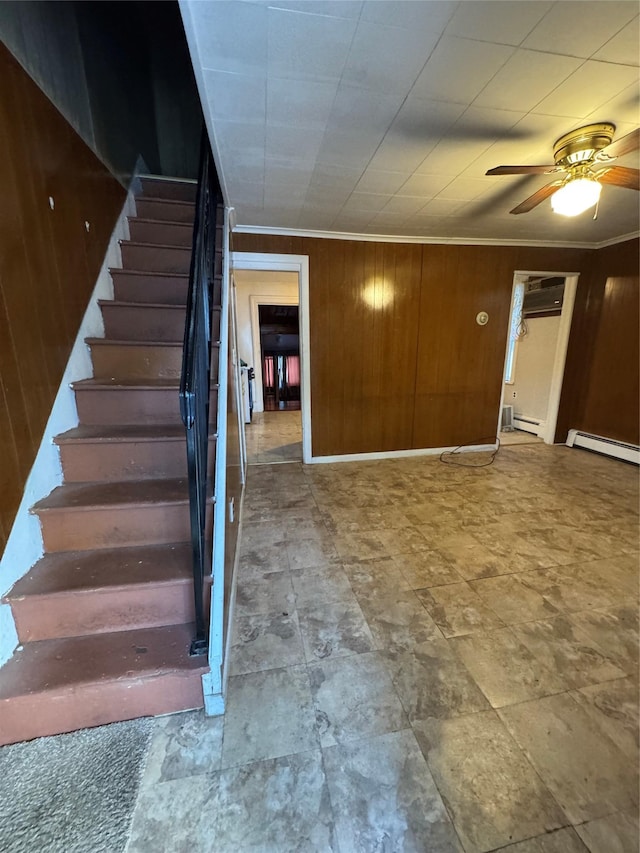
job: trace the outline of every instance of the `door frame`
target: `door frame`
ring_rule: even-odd
[[[242,252],[233,252],[230,259],[233,269],[298,272],[298,297],[300,348],[301,411],[302,427],[302,450],[303,462],[308,464],[312,462],[312,450],[311,427],[312,423],[311,392],[309,306],[309,255],[303,255]],[[261,304],[279,304],[277,301],[271,303],[266,302]],[[252,340],[253,338],[253,315],[252,317]]]
[[[542,438],[545,444],[554,444],[567,352],[578,282],[580,273],[560,271],[514,270],[503,371],[497,433],[499,437],[502,410],[505,400],[505,383],[504,379],[507,361],[512,313],[516,286],[524,276],[565,277],[565,287],[559,327],[556,343],[546,419],[543,429],[538,433],[538,437]]]
[[[255,411],[264,411],[264,391],[262,377],[262,352],[260,332],[259,311],[260,306],[278,305],[299,306],[299,292],[297,301],[292,301],[292,297],[263,295],[249,295],[252,344],[254,357],[254,368],[256,388],[259,388],[262,407]],[[300,316],[298,322],[298,331],[300,337]]]

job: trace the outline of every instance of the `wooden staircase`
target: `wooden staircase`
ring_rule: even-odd
[[[201,675],[207,671],[206,657],[189,657],[194,609],[184,430],[180,418],[178,393],[194,212],[195,184],[144,177],[136,204],[137,216],[129,220],[131,240],[121,242],[123,269],[113,269],[114,300],[101,302],[106,338],[87,340],[94,366],[94,377],[74,383],[80,425],[56,437],[64,476],[63,483],[31,509],[40,518],[45,554],[4,598],[11,605],[21,645],[0,672],[0,745],[131,718],[203,706]],[[210,441],[211,468],[215,454],[213,437]]]

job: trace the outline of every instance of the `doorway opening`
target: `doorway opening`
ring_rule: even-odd
[[[260,345],[260,354],[264,411],[299,411],[301,407],[300,374],[299,319],[297,305],[267,305],[259,304],[258,309]]]
[[[311,415],[308,294],[309,287],[308,256],[236,253],[231,257],[236,285],[235,296],[237,301],[239,357],[254,369],[252,417],[244,420],[248,464],[261,464],[296,461],[311,462]]]
[[[554,444],[557,419],[572,315],[578,278],[576,273],[540,271],[517,271],[514,276],[510,318],[499,420],[500,443],[511,444],[541,441],[548,444]]]

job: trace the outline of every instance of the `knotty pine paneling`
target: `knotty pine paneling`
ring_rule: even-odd
[[[237,251],[309,255],[310,269],[310,303],[312,446],[314,456],[444,446],[495,439],[502,382],[513,274],[517,270],[578,272],[588,266],[592,252],[541,248],[395,244],[266,235],[233,234],[233,249]],[[371,279],[393,283],[393,300],[379,312],[368,309],[361,295]],[[489,325],[480,328],[474,320],[479,311],[489,312]]]
[[[4,547],[81,320],[101,266],[106,248],[125,196],[124,190],[4,47],[0,44],[0,179],[4,201],[0,207],[0,454],[0,553]],[[49,209],[49,195],[55,199],[55,210]],[[90,222],[90,232],[85,230],[85,221]]]

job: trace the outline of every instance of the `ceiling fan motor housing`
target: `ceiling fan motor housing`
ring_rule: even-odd
[[[567,167],[573,167],[586,163],[591,163],[598,152],[611,144],[615,130],[615,125],[608,123],[597,123],[574,130],[560,137],[554,144],[554,160],[558,166]]]

